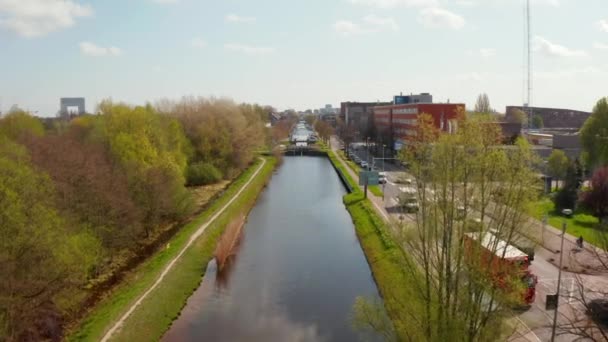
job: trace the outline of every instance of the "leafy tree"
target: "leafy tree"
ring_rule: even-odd
[[[222,173],[210,163],[198,162],[199,163],[189,164],[188,169],[187,177],[189,185],[196,186],[211,184],[216,182],[222,179]]]
[[[122,168],[112,161],[109,151],[100,143],[85,140],[86,133],[80,126],[72,126],[66,133],[59,135],[51,135],[28,140],[27,145],[31,155],[33,165],[39,170],[48,174],[53,181],[58,196],[55,197],[56,206],[66,220],[70,220],[76,227],[89,227],[102,242],[105,247],[111,250],[132,246],[141,232],[141,213],[129,192],[127,178]]]
[[[24,111],[17,110],[11,112],[2,118],[0,120],[0,133],[14,140],[25,138],[29,136],[42,136],[44,133],[44,127],[41,121],[37,118]]]
[[[537,129],[539,129],[543,128],[544,124],[543,119],[540,115],[534,115],[531,122],[533,127]]]
[[[485,93],[481,93],[477,98],[474,111],[477,113],[482,113],[487,114],[492,112],[493,111],[490,105],[490,101],[488,95]]]
[[[589,190],[583,193],[582,198],[582,202],[589,208],[593,210],[594,214],[602,221],[604,221],[608,215],[608,166],[597,169],[594,173],[591,180],[591,185]]]
[[[554,199],[555,207],[560,211],[564,209],[568,209],[575,210],[578,198],[578,192],[581,184],[576,174],[576,166],[574,162],[569,162],[566,171],[564,186],[559,190]]]
[[[61,309],[53,300],[62,294],[83,284],[87,277],[91,265],[96,263],[99,249],[96,239],[85,231],[77,233],[69,231],[53,206],[54,194],[52,184],[45,175],[37,172],[29,165],[29,159],[24,148],[0,136],[0,273],[2,277],[0,284],[0,340],[58,340],[61,335]]]
[[[570,162],[567,156],[562,150],[554,149],[548,159],[548,171],[550,175],[558,181],[564,179],[568,166]],[[560,183],[556,182],[557,186],[556,188],[559,188],[559,184]]]
[[[482,236],[492,233],[508,243],[512,243],[517,235],[525,233],[526,221],[525,208],[535,196],[534,188],[538,181],[531,166],[537,161],[525,140],[519,139],[512,150],[497,149],[501,136],[499,127],[483,118],[460,118],[457,134],[446,134],[437,130],[428,117],[420,116],[416,136],[407,149],[405,156],[410,165],[410,171],[416,178],[418,209],[415,222],[394,228],[397,234],[402,269],[413,282],[399,285],[408,287],[409,297],[392,299],[399,307],[397,321],[401,324],[397,326],[399,340],[461,341],[493,340],[500,333],[504,318],[512,314],[510,307],[523,301],[523,285],[519,269],[505,268],[499,279],[505,286],[498,286],[490,264],[481,255],[487,251],[479,244],[468,243],[471,230]],[[489,253],[505,253],[496,246],[487,246]],[[480,218],[483,223],[471,226],[471,218]]]
[[[528,122],[528,114],[525,112],[521,110],[515,110],[512,115],[512,119],[515,123],[519,123],[523,125],[521,126],[526,126]]]
[[[592,114],[584,124],[580,132],[582,145],[586,153],[588,163],[587,167],[590,169],[608,164],[608,98],[603,98],[597,102],[597,103],[593,110]]]

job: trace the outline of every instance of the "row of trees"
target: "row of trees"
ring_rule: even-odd
[[[154,245],[157,238],[170,226],[188,217],[195,208],[186,184],[207,184],[223,178],[232,178],[251,163],[255,151],[264,147],[269,136],[265,127],[266,109],[256,105],[237,104],[227,100],[185,98],[179,101],[164,101],[155,106],[150,105],[134,107],[105,100],[99,106],[100,115],[79,117],[68,123],[46,130],[40,120],[22,111],[15,111],[0,119],[0,275],[0,340],[31,340],[56,339],[61,336],[63,321],[78,315],[83,304],[97,292],[110,285],[117,276]]]
[[[478,115],[468,117],[462,112],[457,134],[448,134],[437,129],[431,117],[425,114],[419,116],[415,139],[402,152],[401,158],[408,162],[411,172],[416,178],[416,195],[419,208],[413,223],[398,223],[392,227],[399,245],[397,261],[411,283],[394,285],[408,287],[408,297],[394,299],[392,305],[398,305],[398,316],[395,334],[383,332],[383,336],[395,336],[399,340],[424,341],[463,341],[494,340],[504,333],[504,318],[510,315],[513,307],[522,302],[525,287],[520,269],[496,266],[486,253],[506,253],[506,249],[496,242],[487,246],[487,251],[478,243],[468,243],[473,239],[482,239],[491,233],[510,244],[528,229],[525,206],[536,198],[539,181],[533,169],[537,161],[525,140],[518,140],[512,149],[495,148],[501,143],[501,131],[490,116]],[[359,304],[373,320],[371,324],[384,330],[391,329],[390,325],[377,324],[379,315],[372,312],[376,305]]]

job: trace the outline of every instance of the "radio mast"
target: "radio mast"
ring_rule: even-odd
[[[527,118],[526,123],[526,128],[529,129],[530,128],[531,116],[532,112],[531,107],[532,98],[531,100],[532,92],[532,62],[531,39],[531,21],[530,0],[526,0],[525,17],[525,24],[526,46],[526,97],[524,107]]]

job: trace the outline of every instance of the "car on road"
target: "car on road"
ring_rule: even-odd
[[[385,172],[379,172],[379,182],[380,184],[384,184],[387,183],[387,176]]]
[[[412,185],[413,183],[413,179],[409,178],[400,177],[397,179],[397,183],[408,185]]]
[[[362,168],[366,168],[367,170],[368,166],[368,163],[365,161],[361,161],[360,165]]]
[[[407,187],[399,187],[400,193],[398,197],[398,201],[400,205],[405,211],[410,213],[419,211],[419,205],[417,197],[417,191],[415,188],[406,186]]]

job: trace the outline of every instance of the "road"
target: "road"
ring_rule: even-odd
[[[554,310],[545,310],[547,294],[556,294],[559,268],[547,260],[559,258],[559,254],[538,245],[535,250],[535,258],[530,267],[532,271],[538,278],[538,282],[535,301],[530,309],[519,313],[514,320],[518,323],[517,333],[512,336],[511,341],[550,341]],[[597,295],[591,291],[608,287],[608,278],[604,275],[579,275],[564,271],[561,280],[558,319],[558,327],[573,321],[578,321],[582,324],[594,324],[588,320],[581,298],[585,297],[587,301]],[[370,165],[374,165],[377,170],[386,172],[388,181],[383,187],[384,195],[384,209],[396,218],[402,215],[397,208],[397,198],[401,192],[399,188],[405,185],[396,182],[405,179],[413,179],[401,165],[387,162],[383,165],[381,156],[376,156],[365,148],[364,144],[360,142],[360,147],[353,152],[363,160],[370,160]],[[580,336],[569,334],[558,328],[555,341],[571,341],[576,339],[581,340]],[[555,230],[542,227],[546,234],[556,234]],[[579,282],[583,284],[587,292],[581,293]],[[415,215],[405,215],[410,220],[415,220]],[[532,224],[538,226],[540,222],[533,220]]]

